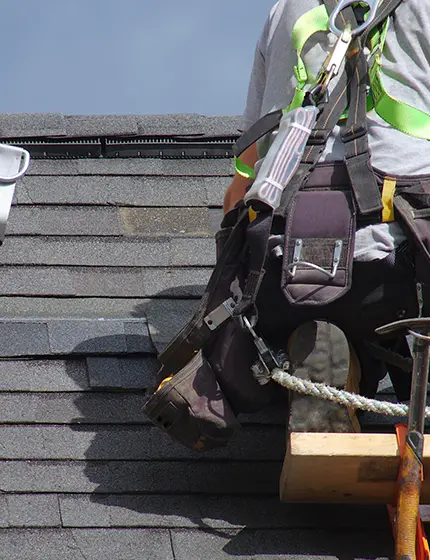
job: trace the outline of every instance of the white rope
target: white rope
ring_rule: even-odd
[[[288,389],[307,395],[332,401],[342,405],[375,413],[404,417],[408,416],[409,408],[407,405],[390,403],[371,399],[326,385],[322,383],[316,383],[296,377],[283,370],[277,368],[273,370],[272,376],[273,380]],[[425,417],[430,419],[430,407],[426,407]]]

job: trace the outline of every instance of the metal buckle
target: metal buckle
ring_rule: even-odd
[[[210,330],[214,331],[228,319],[233,316],[233,312],[236,306],[236,302],[233,298],[229,298],[221,304],[204,318],[204,321]]]
[[[336,240],[334,249],[332,265],[332,271],[330,272],[312,262],[301,260],[301,256],[303,247],[303,240],[297,238],[295,245],[293,256],[293,262],[288,264],[286,268],[292,278],[294,277],[297,271],[297,266],[301,266],[311,268],[327,275],[332,280],[335,276],[338,269],[343,248],[343,240]]]
[[[377,11],[379,3],[379,0],[364,0],[364,3],[368,5],[370,9],[370,12],[366,20],[363,24],[352,30],[352,38],[356,37],[363,33],[373,22],[376,16]],[[358,0],[340,0],[331,15],[329,25],[330,29],[333,33],[339,37],[342,35],[343,31],[338,28],[335,23],[337,18],[344,9],[356,3]]]
[[[265,342],[262,338],[258,336],[250,322],[246,316],[241,316],[241,319],[246,329],[251,335],[258,352],[259,357],[259,361],[251,367],[254,377],[260,385],[265,385],[269,383],[272,377],[272,372],[275,368],[279,368],[280,366],[279,362]]]

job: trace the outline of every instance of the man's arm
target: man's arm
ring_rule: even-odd
[[[247,188],[252,182],[251,180],[243,177],[236,172],[235,176],[231,184],[226,191],[224,198],[224,213],[226,213],[234,207],[238,201],[244,198]],[[258,159],[256,144],[255,143],[246,149],[240,157],[242,162],[253,168]]]

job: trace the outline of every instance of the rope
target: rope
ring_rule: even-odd
[[[368,398],[329,386],[322,383],[316,383],[296,377],[283,370],[277,368],[273,370],[272,379],[284,387],[291,390],[307,395],[332,401],[342,405],[379,414],[404,417],[408,416],[409,408],[407,405],[399,404],[395,404]],[[426,407],[425,417],[430,419],[430,407]]]

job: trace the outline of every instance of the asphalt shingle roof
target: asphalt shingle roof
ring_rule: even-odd
[[[60,159],[35,158],[25,179],[18,183],[5,243],[0,250],[0,483],[0,558],[7,560],[92,560],[110,557],[116,560],[184,560],[332,558],[383,558],[392,556],[392,541],[384,508],[374,507],[291,505],[279,504],[277,493],[285,442],[284,423],[285,411],[278,407],[242,418],[243,430],[227,448],[200,456],[177,445],[146,421],[141,409],[145,393],[158,369],[157,354],[190,317],[209,278],[215,257],[213,236],[220,222],[223,193],[233,173],[232,159],[96,158],[75,159],[71,156]],[[240,119],[191,115],[155,116],[73,116],[46,114],[42,115],[0,115],[0,134],[3,139],[96,138],[138,136],[197,135],[235,137]]]

